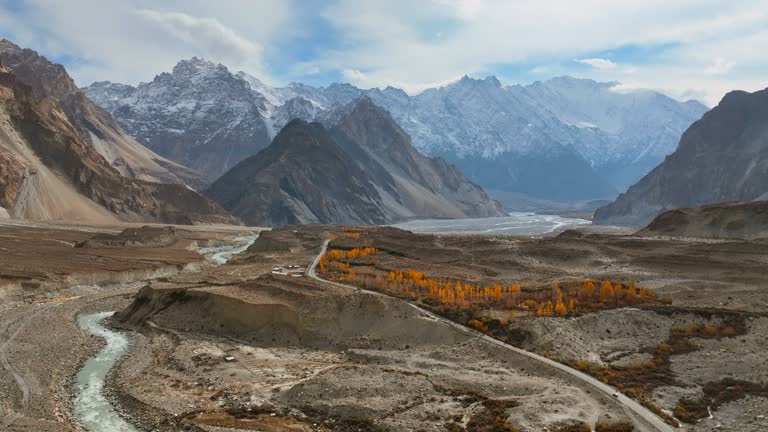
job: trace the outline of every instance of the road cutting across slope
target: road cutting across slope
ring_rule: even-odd
[[[659,432],[672,432],[676,429],[667,424],[658,416],[637,402],[591,376],[550,359],[513,346],[428,311],[410,302],[404,302],[412,307],[420,311],[424,316],[437,321],[502,348],[519,354],[557,369],[579,380],[601,392],[614,397],[622,405]],[[385,294],[359,288],[354,286],[326,280],[317,275],[316,268],[322,256],[326,253],[330,240],[325,240],[319,253],[313,261],[307,273],[310,278],[329,284],[349,289],[362,291],[374,295],[391,297]]]

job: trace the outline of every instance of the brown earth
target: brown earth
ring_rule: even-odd
[[[217,226],[200,227],[128,228],[124,225],[90,227],[44,224],[31,224],[11,221],[0,225],[0,302],[4,298],[29,299],[76,284],[107,284],[172,275],[203,262],[203,258],[196,250],[199,244],[230,239],[251,231],[232,227]],[[126,241],[132,242],[131,247],[115,247],[119,244],[125,245]],[[159,239],[156,234],[165,233]]]
[[[211,424],[211,412],[235,412],[242,409],[261,410],[338,430],[394,431],[405,430],[443,431],[452,424],[460,428],[484,418],[484,401],[497,401],[505,407],[498,415],[509,416],[509,423],[525,430],[538,430],[572,420],[594,423],[600,418],[626,419],[628,414],[609,397],[582,387],[582,383],[539,363],[474,338],[427,317],[397,299],[332,286],[309,279],[267,275],[245,284],[188,288],[144,288],[131,305],[115,317],[123,325],[142,328],[142,347],[121,365],[116,383],[124,398],[138,400],[196,424]],[[235,364],[222,361],[225,354],[237,357]],[[232,425],[226,418],[216,424],[220,426]]]
[[[0,181],[3,212],[16,219],[81,221],[91,223],[115,223],[119,220],[186,224],[201,223],[226,223],[237,224],[237,220],[220,207],[182,184],[162,184],[124,177],[119,170],[109,164],[97,147],[84,138],[60,100],[51,96],[40,96],[36,89],[12,73],[0,70],[0,156]],[[4,42],[0,40],[0,48],[5,47]]]

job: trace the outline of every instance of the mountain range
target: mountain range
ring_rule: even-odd
[[[645,225],[661,212],[678,208],[685,208],[726,201],[768,200],[768,89],[752,93],[734,91],[727,94],[717,106],[688,128],[682,136],[677,150],[636,184],[610,204],[597,210],[595,214],[595,224]]]
[[[388,113],[365,96],[348,105],[337,109],[333,118],[324,124],[294,119],[281,129],[271,145],[257,154],[242,161],[212,185],[206,194],[247,223],[259,225],[281,225],[295,223],[385,224],[412,218],[451,218],[500,216],[505,214],[501,205],[489,197],[481,188],[465,179],[459,170],[439,158],[426,158],[414,148],[409,137]]]
[[[200,195],[185,184],[199,182],[200,177],[189,169],[156,155],[128,136],[108,113],[91,102],[76,86],[63,67],[52,63],[32,50],[21,48],[4,39],[0,44],[0,216],[36,220],[64,220],[103,223],[122,221],[178,223],[214,222],[237,223],[224,209]]]
[[[708,109],[697,101],[679,102],[652,91],[617,92],[618,84],[564,77],[524,86],[503,86],[496,78],[474,79],[467,77],[444,87],[429,89],[412,97],[399,88],[363,89],[342,82],[319,88],[296,82],[284,87],[272,87],[243,72],[231,73],[226,67],[197,58],[179,62],[170,73],[159,74],[153,81],[135,87],[102,81],[82,89],[93,101],[112,113],[130,135],[164,157],[206,173],[207,180],[213,181],[234,164],[266,147],[281,128],[293,119],[325,122],[337,109],[365,96],[386,110],[411,138],[415,148],[429,156],[439,156],[458,166],[471,180],[500,197],[524,195],[546,199],[567,200],[611,198],[638,179],[674,150],[681,132]]]

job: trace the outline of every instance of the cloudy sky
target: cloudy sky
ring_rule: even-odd
[[[274,85],[300,80],[318,86],[341,80],[363,87],[393,85],[412,93],[458,79],[465,74],[476,77],[495,75],[506,84],[527,83],[565,74],[622,83],[621,89],[653,88],[681,99],[696,98],[712,106],[730,89],[756,90],[768,87],[768,0],[467,0],[162,0],[0,0],[0,36],[34,49],[65,65],[81,86],[101,79],[134,84],[152,79],[158,72],[169,71],[179,59],[197,56],[217,61],[237,70],[244,70]]]

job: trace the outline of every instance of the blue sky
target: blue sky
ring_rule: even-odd
[[[296,80],[319,86],[341,80],[363,87],[397,86],[411,93],[454,81],[465,74],[476,77],[495,75],[505,84],[526,83],[564,74],[622,83],[617,90],[656,89],[682,100],[694,98],[713,106],[730,89],[756,90],[768,87],[768,58],[760,51],[768,45],[768,2],[761,0],[537,0],[255,0],[248,1],[164,0],[0,0],[0,35],[63,63],[81,86],[101,79],[135,84],[171,69],[178,60],[195,56],[216,60],[235,70],[243,70],[275,86]]]

